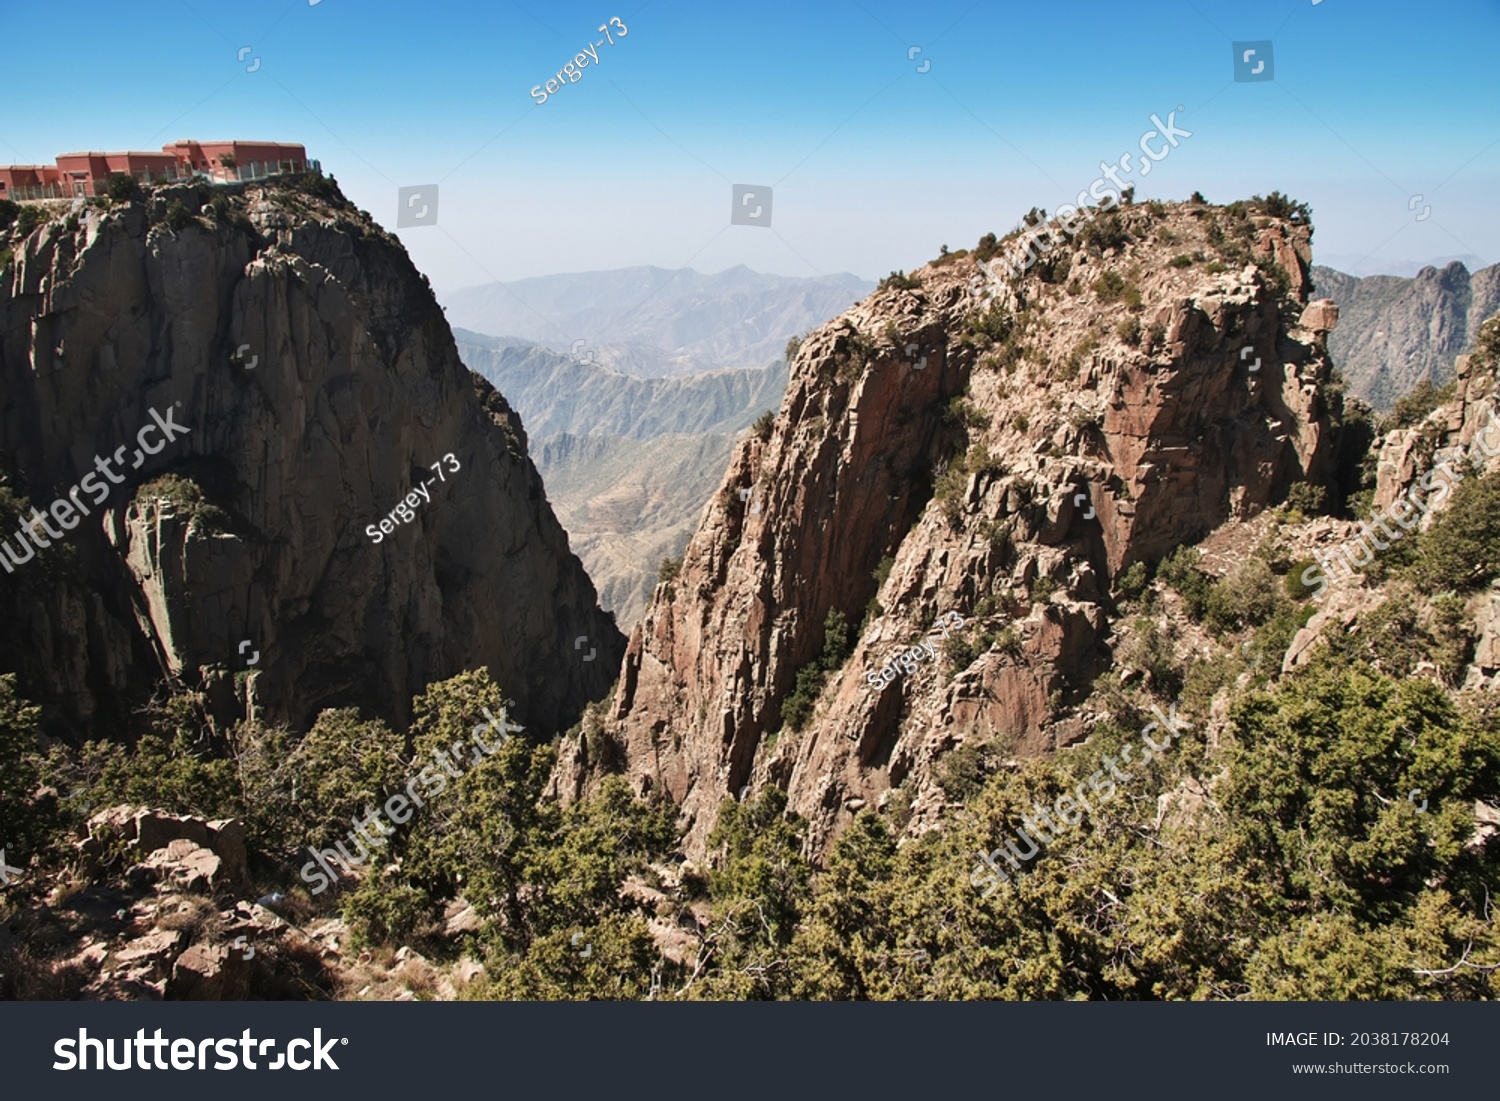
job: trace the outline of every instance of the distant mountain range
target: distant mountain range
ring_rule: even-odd
[[[1340,320],[1328,340],[1332,359],[1349,383],[1351,392],[1383,411],[1425,377],[1442,384],[1452,377],[1455,356],[1470,349],[1480,324],[1500,307],[1500,264],[1471,273],[1463,263],[1455,261],[1442,268],[1426,267],[1411,278],[1385,275],[1358,277],[1320,265],[1310,269],[1317,295],[1332,298],[1340,307]]]
[[[1470,271],[1476,271],[1488,266],[1483,258],[1474,254],[1463,254],[1433,258],[1423,261],[1406,260],[1390,261],[1356,253],[1350,254],[1338,254],[1326,253],[1319,256],[1325,266],[1358,277],[1388,275],[1410,278],[1414,277],[1427,267],[1442,269],[1455,262],[1463,264]]]
[[[763,367],[781,357],[787,339],[824,323],[870,293],[876,284],[847,273],[808,279],[759,274],[741,265],[709,276],[689,269],[670,270],[646,266],[599,272],[561,274],[467,288],[442,297],[450,324],[472,331],[528,341],[632,375],[644,377],[681,376],[728,368]]]
[[[660,559],[681,552],[724,471],[734,442],[762,411],[779,408],[788,375],[784,361],[764,368],[716,371],[685,378],[637,378],[594,363],[582,363],[542,347],[455,329],[461,359],[504,394],[521,416],[550,503],[599,591],[599,600],[626,629],[638,619],[649,600]]]

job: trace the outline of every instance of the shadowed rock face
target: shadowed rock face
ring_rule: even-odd
[[[441,310],[399,243],[340,197],[245,185],[231,189],[170,189],[135,204],[91,207],[76,230],[57,220],[20,242],[0,281],[0,439],[13,493],[44,509],[150,422],[152,410],[167,411],[190,432],[135,469],[63,542],[0,580],[9,629],[0,641],[0,667],[21,670],[26,694],[106,734],[165,672],[210,689],[210,698],[235,711],[252,702],[265,718],[305,724],[323,707],[355,704],[404,724],[411,696],[435,680],[485,665],[516,702],[515,713],[539,732],[564,726],[610,685],[624,645],[546,502],[519,419],[495,390],[463,367]],[[368,533],[420,485],[428,492],[377,544]],[[226,671],[245,669],[256,651],[255,676],[236,707]],[[173,200],[192,218],[164,218]]]
[[[688,817],[688,849],[702,851],[722,799],[774,782],[788,789],[790,809],[810,819],[812,845],[822,851],[861,805],[885,802],[899,786],[920,830],[944,800],[933,767],[948,750],[972,740],[1006,740],[1019,755],[1042,753],[1081,735],[1056,719],[1058,706],[1082,698],[1109,660],[1110,581],[1120,570],[1279,502],[1295,481],[1326,482],[1331,460],[1324,337],[1337,311],[1307,302],[1310,227],[1263,217],[1246,226],[1233,263],[1213,265],[1215,208],[1153,205],[1120,212],[1130,239],[1121,249],[1064,245],[1071,269],[1037,267],[999,289],[997,301],[1017,319],[1008,337],[971,328],[980,299],[973,256],[948,257],[917,272],[921,289],[884,288],[803,342],[770,440],[743,441],[687,549],[680,575],[659,589],[632,638],[604,734],[640,789],[665,789]],[[781,713],[801,670],[821,652],[828,612],[839,611],[849,622],[853,654],[830,674],[802,731],[781,728]],[[950,609],[966,619],[951,643],[877,691],[871,677],[930,633]],[[585,787],[601,743],[579,739],[564,756],[563,794]],[[753,485],[762,510],[752,514],[740,493]],[[1182,267],[1167,261],[1198,249],[1199,260]]]

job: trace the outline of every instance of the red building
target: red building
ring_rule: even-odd
[[[239,169],[247,169],[250,164],[272,166],[297,166],[274,169],[278,171],[305,171],[306,154],[304,145],[290,143],[223,141],[203,142],[185,140],[163,147],[164,152],[174,155],[179,163],[201,172],[210,172],[230,166]]]
[[[94,184],[102,184],[111,173],[123,173],[144,181],[173,178],[177,175],[178,162],[174,156],[165,153],[125,152],[76,152],[57,155],[57,169],[70,195],[78,196],[97,194]]]
[[[0,166],[0,198],[17,199],[66,198],[101,194],[110,174],[124,173],[144,182],[202,177],[221,182],[257,179],[289,172],[320,171],[319,163],[307,159],[304,145],[289,143],[226,141],[204,142],[184,140],[163,147],[162,152],[81,152],[61,154],[56,159],[56,166]]]
[[[0,167],[0,199],[7,199],[17,195],[25,196],[34,191],[60,190],[60,172],[54,165],[10,165]]]

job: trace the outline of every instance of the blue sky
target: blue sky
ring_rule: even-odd
[[[579,3],[356,0],[73,0],[65,8],[0,0],[9,49],[0,108],[0,161],[35,162],[74,149],[154,148],[182,137],[302,141],[358,204],[395,229],[398,186],[439,184],[438,224],[399,231],[416,261],[441,291],[501,279],[646,264],[714,271],[738,264],[790,276],[849,271],[872,278],[1012,227],[1032,204],[1054,208],[1091,182],[1169,111],[1192,134],[1138,182],[1138,197],[1183,198],[1196,188],[1216,202],[1279,189],[1313,206],[1316,256],[1369,257],[1395,262],[1464,254],[1500,261],[1500,65],[1500,0],[1242,0],[882,3],[877,0],[710,5],[661,0]],[[611,16],[628,28],[580,77],[540,104],[529,94],[601,34]],[[773,187],[771,227],[728,225],[734,183]],[[1271,40],[1274,80],[1234,82],[1233,41]]]

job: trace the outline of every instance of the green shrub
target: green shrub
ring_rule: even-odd
[[[1101,302],[1112,302],[1120,300],[1123,296],[1128,282],[1116,272],[1111,270],[1104,273],[1093,283],[1093,289]]]
[[[16,234],[22,238],[28,237],[38,226],[45,224],[48,220],[47,214],[40,206],[34,204],[22,206],[16,221]]]
[[[1119,323],[1116,329],[1116,333],[1123,342],[1131,346],[1137,346],[1141,343],[1142,327],[1138,318],[1132,315]]]
[[[1441,594],[1429,602],[1409,583],[1401,582],[1391,587],[1389,596],[1378,608],[1361,615],[1359,636],[1367,642],[1358,648],[1364,658],[1389,675],[1402,678],[1412,676],[1421,662],[1430,662],[1437,666],[1443,679],[1454,688],[1462,678],[1472,654],[1474,632],[1465,615],[1466,600],[1452,594]]]
[[[963,804],[977,795],[983,788],[989,771],[983,749],[969,742],[945,754],[937,761],[933,770],[933,778],[950,802]]]
[[[1310,568],[1318,564],[1312,559],[1297,559],[1291,563],[1289,570],[1283,578],[1283,586],[1288,596],[1297,601],[1304,601],[1320,590],[1316,584],[1308,585],[1302,581],[1302,575]]]
[[[1118,212],[1111,212],[1097,217],[1080,231],[1079,238],[1085,245],[1090,245],[1101,253],[1106,250],[1123,248],[1131,239]]]
[[[1279,611],[1286,599],[1278,579],[1264,560],[1253,556],[1244,561],[1222,580],[1211,584],[1205,602],[1205,621],[1216,630],[1227,631],[1243,627],[1257,626],[1267,621]]]
[[[1129,601],[1138,599],[1147,589],[1150,583],[1149,571],[1145,563],[1138,560],[1120,574],[1116,579],[1116,590],[1120,599]]]
[[[898,289],[919,290],[922,286],[922,281],[914,275],[908,277],[903,271],[898,270],[892,272],[878,283],[878,289]]]
[[[131,201],[142,197],[142,191],[138,182],[134,177],[126,173],[113,172],[107,177],[106,186],[106,193],[110,199],[119,202]]]
[[[1175,698],[1181,690],[1183,679],[1176,666],[1173,648],[1169,639],[1165,638],[1155,620],[1142,616],[1132,620],[1132,629],[1118,652],[1117,663],[1143,671],[1152,692]]]
[[[1456,379],[1440,387],[1434,385],[1430,378],[1423,378],[1411,391],[1397,400],[1389,416],[1381,427],[1381,433],[1410,427],[1422,421],[1429,414],[1453,399],[1456,394]]]
[[[1215,580],[1197,567],[1202,554],[1195,548],[1184,545],[1179,547],[1160,564],[1157,575],[1163,582],[1179,593],[1186,605],[1190,616],[1196,620],[1202,620],[1207,609],[1209,597],[1214,587]]]
[[[12,866],[25,867],[33,854],[44,845],[48,835],[58,823],[54,820],[55,800],[43,801],[35,799],[42,773],[40,730],[41,709],[29,703],[18,694],[16,674],[0,674],[0,835],[8,847],[6,862]]]
[[[953,426],[962,426],[970,429],[983,430],[988,428],[991,423],[991,417],[976,406],[967,397],[959,396],[950,400],[943,415],[943,423]]]
[[[782,723],[793,731],[801,730],[810,716],[817,699],[829,674],[841,667],[853,649],[853,641],[845,615],[835,609],[830,609],[825,619],[822,648],[819,656],[799,669],[791,692],[781,704]]]
[[[1413,562],[1404,571],[1426,592],[1434,593],[1449,590],[1464,592],[1483,587],[1500,574],[1500,470],[1480,478],[1468,477],[1454,489],[1448,506],[1419,538]],[[1409,535],[1390,550],[1412,543]]]
[[[1059,368],[1059,378],[1064,381],[1071,381],[1077,378],[1085,360],[1089,358],[1098,346],[1097,340],[1090,335],[1081,340],[1071,351]]]
[[[314,171],[309,171],[299,176],[277,178],[292,190],[329,202],[342,202],[343,198],[333,178]]]
[[[1041,257],[1035,267],[1040,279],[1045,283],[1052,285],[1062,284],[1066,282],[1071,271],[1072,262],[1071,255],[1062,249],[1058,249]]]
[[[1259,202],[1264,213],[1271,217],[1286,219],[1298,224],[1306,224],[1311,222],[1311,210],[1309,204],[1293,200],[1278,191],[1273,191],[1265,199],[1255,195],[1252,201]]]
[[[357,950],[374,945],[395,944],[408,945],[420,930],[436,926],[434,906],[428,894],[418,887],[383,876],[373,869],[364,874],[358,886],[344,897],[341,910],[343,919],[349,926],[351,948]]]
[[[833,365],[838,378],[850,382],[859,377],[860,372],[866,367],[870,359],[877,354],[876,340],[856,330],[844,332],[836,338]]]
[[[1291,486],[1285,502],[1288,507],[1306,516],[1317,516],[1326,512],[1328,495],[1326,487],[1306,482],[1297,482]]]
[[[10,200],[0,199],[0,230],[6,230],[14,223],[19,215],[21,208],[18,204]]]
[[[192,212],[179,200],[173,199],[168,203],[165,213],[164,221],[173,232],[179,232],[196,221]]]
[[[1194,261],[1188,254],[1179,254],[1168,261],[1171,267],[1180,269],[1190,267]]]
[[[1006,342],[1011,336],[1015,327],[1015,318],[1003,304],[995,302],[987,310],[970,315],[966,320],[966,327],[972,335],[983,338],[992,343]]]
[[[768,441],[772,433],[775,416],[774,410],[766,410],[756,418],[752,426],[752,433],[763,442]]]
[[[675,558],[669,555],[663,558],[659,564],[657,578],[658,584],[670,583],[675,580],[680,573],[684,563],[685,555],[680,555]]]

